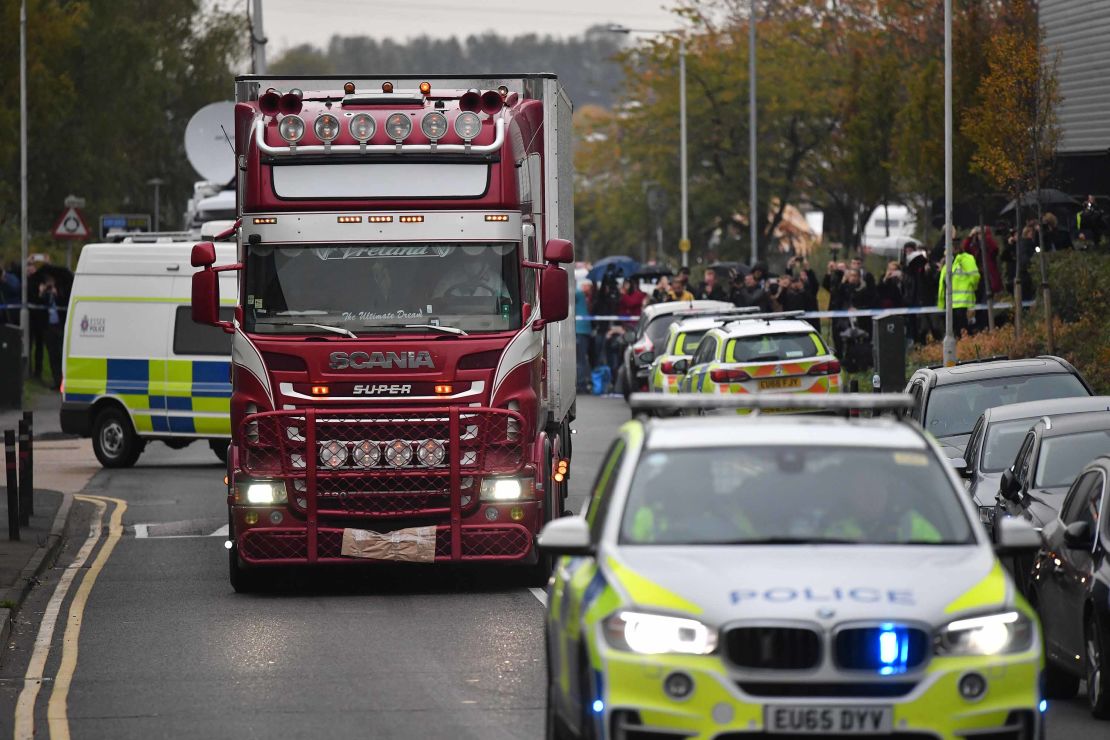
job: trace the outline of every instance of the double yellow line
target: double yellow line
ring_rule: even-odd
[[[35,728],[35,705],[42,683],[54,636],[57,619],[74,580],[101,538],[104,515],[110,503],[114,505],[109,521],[107,536],[87,572],[80,582],[70,604],[61,649],[61,659],[47,706],[48,736],[57,740],[70,740],[67,705],[68,693],[77,663],[81,625],[88,598],[98,576],[123,534],[122,517],[127,508],[126,502],[116,498],[82,494],[74,496],[77,500],[93,504],[96,510],[87,538],[71,562],[63,572],[44,612],[16,707],[14,734],[15,740],[32,740]]]

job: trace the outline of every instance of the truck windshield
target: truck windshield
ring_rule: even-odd
[[[365,245],[250,245],[246,263],[244,314],[246,331],[261,333],[326,333],[329,326],[356,333],[370,333],[412,325],[453,327],[469,333],[515,330],[522,324],[517,243],[408,243]]]

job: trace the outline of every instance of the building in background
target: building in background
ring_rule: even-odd
[[[1058,151],[1061,189],[1073,194],[1110,195],[1110,60],[1110,3],[1106,0],[1040,0],[1040,20],[1045,32],[1045,43],[1049,55],[1058,55],[1059,63],[1058,71],[1059,89],[1063,97],[1057,112],[1062,135]]]

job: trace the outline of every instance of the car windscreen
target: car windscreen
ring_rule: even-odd
[[[926,450],[847,447],[798,447],[781,445],[737,448],[707,448],[647,450],[639,460],[621,520],[620,542],[628,544],[690,545],[785,543],[908,544],[964,544],[975,542],[972,527],[944,465]]]
[[[707,332],[701,331],[699,332],[688,332],[680,334],[676,341],[675,354],[680,355],[692,355],[696,350],[698,345]]]
[[[680,318],[672,314],[662,315],[657,317],[648,324],[645,330],[645,334],[650,340],[656,352],[660,352],[664,345],[669,327]]]
[[[1058,398],[1088,396],[1089,392],[1077,378],[1069,373],[1044,374],[993,378],[976,381],[937,386],[929,394],[925,418],[925,428],[936,437],[969,434],[978,418],[987,408],[1024,402]]]
[[[1071,434],[1044,439],[1038,458],[1034,485],[1043,488],[1069,486],[1084,467],[1098,456],[1110,454],[1110,429]]]
[[[249,245],[246,263],[244,307],[246,331],[264,333],[317,333],[323,330],[304,323],[336,327],[359,334],[412,325],[437,325],[457,328],[471,333],[515,330],[521,326],[522,314],[517,243],[452,243],[436,242],[359,245]]]
[[[1040,417],[1026,418],[990,424],[986,435],[982,458],[981,469],[983,473],[995,473],[1003,471],[1013,463],[1016,455],[1027,433]]]
[[[730,340],[726,352],[725,361],[734,363],[771,361],[786,361],[823,355],[826,351],[818,338],[810,333],[781,333],[738,338]]]

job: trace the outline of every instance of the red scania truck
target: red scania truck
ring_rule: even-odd
[[[193,253],[193,318],[232,333],[232,441],[228,454],[230,578],[237,591],[251,588],[262,566],[395,560],[442,563],[505,562],[545,569],[534,540],[542,525],[563,512],[575,397],[575,356],[570,281],[561,264],[572,262],[573,215],[570,101],[553,74],[523,74],[486,77],[272,78],[245,75],[236,79],[235,138],[238,216],[238,262],[217,267],[212,243],[196,244]],[[233,269],[238,275],[234,314],[221,313],[218,275]]]

